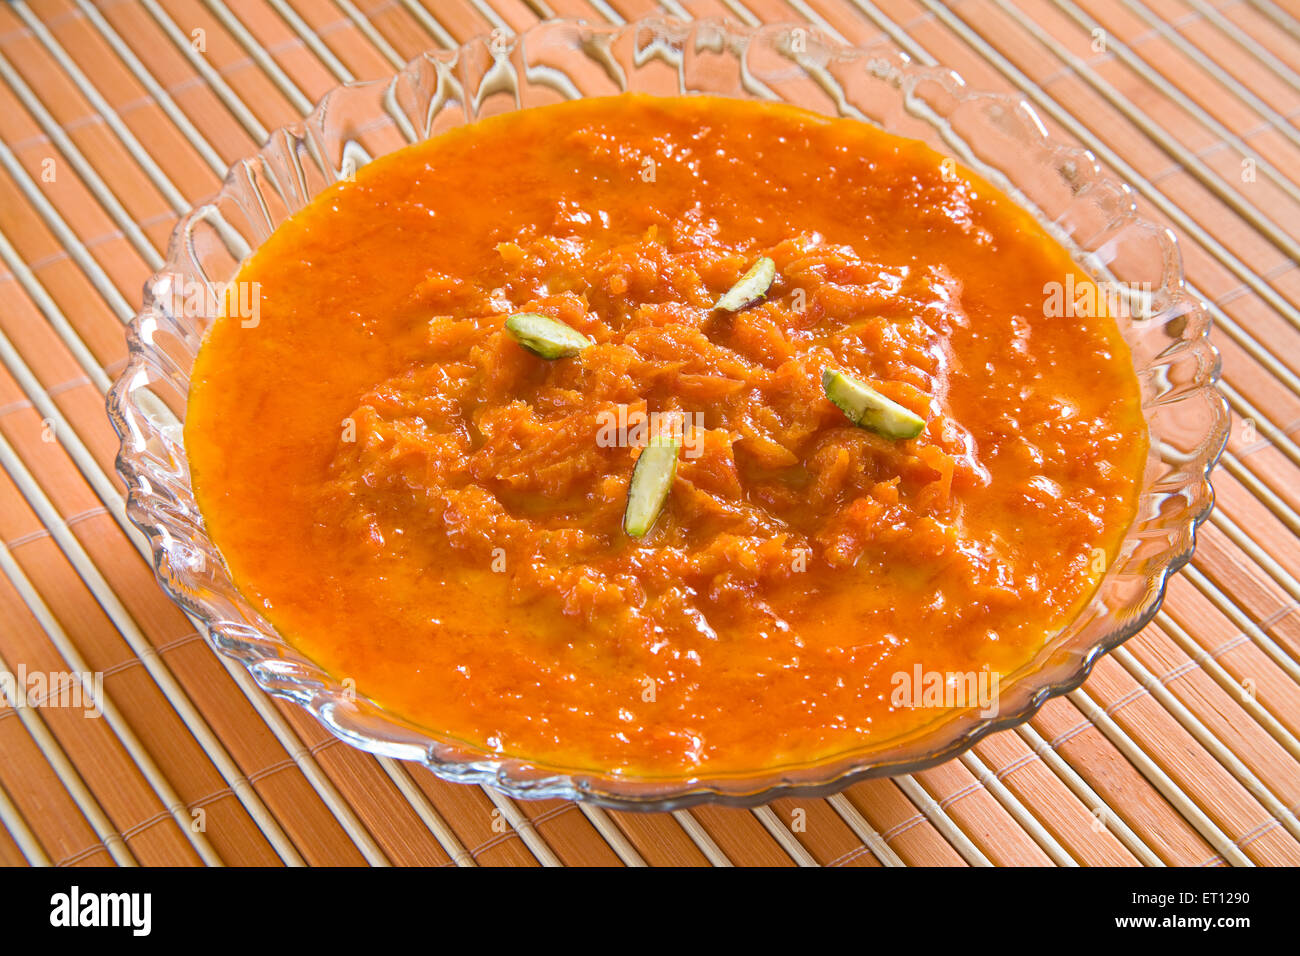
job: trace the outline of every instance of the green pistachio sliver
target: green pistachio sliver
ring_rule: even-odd
[[[505,324],[507,330],[523,348],[545,359],[551,360],[572,357],[594,343],[581,333],[564,323],[540,314],[522,312],[510,315]]]
[[[731,312],[739,311],[761,300],[767,293],[775,278],[776,268],[774,260],[761,256],[739,281],[717,300],[713,309]]]
[[[633,469],[623,524],[626,533],[633,538],[642,538],[655,523],[666,501],[675,477],[680,444],[680,439],[659,437],[651,440],[642,451]]]
[[[822,372],[822,383],[826,397],[842,411],[854,424],[894,440],[916,438],[925,428],[925,420],[906,408],[880,394],[860,380],[844,373],[825,368]]]

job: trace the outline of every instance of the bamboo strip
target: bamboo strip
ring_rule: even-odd
[[[1230,433],[1225,455],[1221,460],[1224,470],[1228,472],[1268,508],[1273,515],[1290,529],[1295,522],[1300,521],[1296,508],[1300,506],[1300,489],[1293,488],[1294,482],[1288,484],[1286,476],[1290,469],[1283,457],[1267,442],[1260,442],[1248,449],[1243,449],[1239,426]]]
[[[260,144],[266,140],[269,132],[231,88],[224,79],[198,51],[189,36],[185,35],[156,0],[140,0],[141,4],[173,43],[185,56],[209,88],[216,92],[229,111],[249,134],[254,143]]]
[[[1168,691],[1164,685],[1125,648],[1120,647],[1114,653],[1115,659],[1151,693],[1215,758],[1224,767],[1294,836],[1300,839],[1300,822],[1221,740],[1209,732],[1203,723]]]
[[[955,825],[949,816],[920,784],[911,775],[893,778],[895,783],[911,801],[940,831],[957,852],[972,866],[992,866],[991,861],[980,851],[963,831]]]
[[[1088,693],[1081,688],[1068,695],[1091,722],[1117,746],[1128,760],[1160,791],[1215,849],[1226,860],[1234,865],[1247,866],[1252,864],[1223,831],[1199,809],[1173,781],[1095,702]]]
[[[1254,6],[1271,19],[1278,26],[1300,40],[1300,22],[1271,0],[1252,0]]]
[[[752,813],[788,855],[801,867],[813,867],[818,866],[816,859],[803,847],[769,805],[753,808]]]
[[[211,730],[184,696],[159,656],[150,649],[114,596],[106,603],[100,597],[109,590],[96,569],[87,580],[87,566],[95,567],[66,525],[56,514],[4,437],[0,435],[0,463],[38,513],[66,556],[94,592],[96,578],[101,586],[96,596],[149,673],[222,776],[286,861],[295,860],[296,855],[256,794]],[[55,644],[74,671],[91,671],[48,610],[4,549],[0,549],[0,565],[19,590]],[[152,780],[157,792],[165,783],[137,741],[132,742],[122,735],[128,728],[117,734],[133,753],[141,753],[136,762]],[[121,723],[114,708],[112,722]],[[186,832],[191,819],[184,818]]]
[[[1032,80],[965,22],[943,5],[932,0],[918,0],[921,4],[954,33],[994,66],[1015,86],[1020,89],[1072,135],[1088,144],[1107,165],[1114,169],[1181,229],[1214,255],[1219,262],[1294,325],[1300,328],[1300,311],[1263,281],[1256,272],[1178,206],[1171,202],[1125,160],[1088,130],[1081,122],[1040,89]],[[861,7],[866,5],[865,0],[855,0]],[[927,62],[934,62],[927,54]]]
[[[617,827],[603,809],[580,803],[579,808],[597,830],[601,837],[611,847],[626,866],[633,867],[645,867],[647,864],[629,840]]]
[[[1031,721],[1030,727],[1041,736],[1050,751],[1058,753],[1105,802],[1093,809],[1098,825],[1110,830],[1116,821],[1129,823],[1155,855],[1166,864],[1182,866],[1196,864],[1213,852],[1213,847],[1135,765],[1128,761],[1122,751],[1067,697],[1050,700]],[[1120,815],[1111,812],[1108,808],[1120,808]]]
[[[949,843],[926,815],[917,809],[893,779],[868,780],[850,788],[842,793],[858,813],[879,835],[880,841],[894,852],[900,861],[909,866],[965,866],[969,865],[953,845]]]
[[[557,867],[562,865],[559,859],[538,833],[529,819],[525,816],[514,802],[504,795],[489,788],[483,788],[490,801],[494,804],[528,848],[542,865],[548,867]]]
[[[9,836],[17,845],[28,863],[35,866],[50,866],[51,861],[3,787],[0,785],[0,822]]]
[[[1223,766],[1214,759],[1158,700],[1116,661],[1109,658],[1099,662],[1088,690],[1110,719],[1131,739],[1230,840],[1255,864],[1275,864],[1296,858],[1297,846],[1267,809]]]
[[[310,752],[282,715],[256,685],[252,677],[242,666],[218,653],[217,658],[270,729],[277,740],[304,775],[320,798],[366,860],[373,865],[387,865],[386,857],[356,816],[350,805],[343,798]]]
[[[405,65],[404,61],[393,62],[388,53],[396,57],[395,51],[383,40],[377,45],[367,31],[363,29],[349,16],[345,4],[330,0],[281,0],[294,15],[301,19],[310,33],[360,81],[383,80]],[[416,137],[403,133],[408,143]],[[288,25],[291,19],[282,17]]]
[[[671,813],[673,817],[714,867],[729,867],[733,865],[709,834],[695,819],[687,810],[678,810]]]
[[[1300,518],[1285,502],[1260,492],[1249,471],[1241,466],[1231,452],[1225,452],[1224,465],[1236,465],[1218,470],[1215,475],[1216,505],[1227,515],[1236,515],[1234,522],[1239,525],[1248,521],[1264,543],[1274,546],[1281,557],[1292,556],[1287,567],[1300,567],[1300,559],[1296,559],[1290,545],[1297,534],[1295,525]]]
[[[1221,31],[1272,71],[1280,76],[1282,80],[1292,87],[1300,87],[1300,74],[1285,63],[1231,20],[1226,17],[1217,9],[1201,0],[1183,0]]]
[[[758,817],[750,811],[730,808],[704,803],[685,811],[704,829],[715,844],[734,864],[750,866],[798,866],[797,862],[768,830]]]
[[[104,720],[121,743],[154,792],[175,821],[178,828],[188,838],[201,859],[209,865],[220,864],[220,859],[204,834],[193,830],[189,809],[176,793],[114,704],[106,695],[97,694],[93,683],[87,676],[82,682],[83,693],[103,715]],[[0,546],[0,568],[21,596],[31,612],[72,672],[88,675],[93,671],[13,558],[7,547]],[[12,450],[4,438],[0,436],[0,461],[7,471]],[[9,668],[0,660],[0,670],[8,672]]]
[[[446,46],[439,42],[429,43],[424,41],[430,34],[398,0],[362,0],[359,10],[373,25],[376,33],[383,37],[385,43],[392,47],[399,60],[404,63],[418,55],[425,49]]]
[[[61,126],[53,118],[4,57],[0,54],[0,75],[15,93],[22,104],[36,119],[54,144],[68,160],[87,186],[119,225],[127,239],[152,269],[162,268],[163,258],[117,199],[106,187],[103,181]]]
[[[649,866],[688,866],[697,867],[710,865],[709,861],[697,845],[670,813],[642,813],[610,810],[605,813],[620,832],[632,845]]]
[[[458,45],[456,39],[452,37],[436,19],[432,17],[422,4],[411,0],[402,0],[402,4],[422,27],[435,38],[439,46],[446,48],[452,48]]]
[[[1084,79],[1123,115],[1138,127],[1182,168],[1190,169],[1200,182],[1291,259],[1300,258],[1300,244],[1211,168],[1195,153],[1113,85],[1106,81],[1081,58],[1074,54],[1034,17],[1008,0],[991,0],[999,9],[1012,18],[1072,71]],[[1216,133],[1222,144],[1235,146],[1245,155],[1251,155],[1244,143],[1210,115],[1185,98],[1180,100],[1180,93],[1137,57],[1132,56],[1120,40],[1108,36],[1107,49],[1166,96],[1183,106],[1200,123]],[[1257,161],[1257,167],[1293,197],[1300,198],[1300,188],[1283,176],[1266,161]],[[1088,32],[1099,27],[1083,11],[1068,0],[1053,1]],[[1038,1],[1035,6],[1045,14],[1053,11]]]
[[[157,163],[77,65],[73,62],[47,28],[31,12],[25,0],[15,0],[11,5],[54,59],[131,153],[133,157],[173,209],[183,213],[190,207],[184,196],[172,184]],[[128,306],[127,316],[133,311]]]
[[[457,837],[464,843],[470,856],[477,864],[539,866],[538,861],[481,788],[463,786],[439,780],[424,766],[413,764],[402,764],[412,780],[447,821],[454,825]]]
[[[1294,681],[1300,682],[1300,665],[1260,626],[1250,619],[1244,611],[1209,579],[1203,573],[1197,564],[1190,564],[1183,570],[1183,576],[1208,598],[1212,604],[1225,614],[1239,629]]]
[[[121,866],[136,866],[136,860],[122,837],[41,718],[27,709],[21,709],[17,712],[20,720],[66,791],[79,808],[100,842],[115,863]],[[8,547],[0,549],[0,565],[8,578],[12,560]],[[0,658],[0,669],[9,670],[7,662]]]
[[[104,300],[124,323],[131,317],[132,310],[116,287],[78,239],[6,145],[0,141],[0,163],[43,219]],[[0,249],[6,264],[22,285],[27,286],[34,282],[30,268],[15,252],[7,237],[0,235]],[[106,387],[108,383],[99,361],[92,356],[83,344],[80,348],[86,352],[88,368],[95,370],[91,378],[103,379]],[[59,308],[53,307],[46,313],[51,323],[72,329]]]
[[[316,31],[311,28],[292,6],[282,0],[267,0],[274,10],[302,40],[306,47],[342,83],[351,82],[357,78],[333,52]],[[254,41],[256,48],[260,50],[262,46]],[[209,0],[209,8],[214,7],[213,3]]]
[[[1271,129],[1295,145],[1300,146],[1300,135],[1285,118],[1213,60],[1185,39],[1182,34],[1155,15],[1139,0],[1119,0],[1125,10],[1138,18],[1150,28],[1153,33],[1165,41],[1199,69],[1203,71],[1265,121]]]
[[[511,27],[503,17],[489,5],[480,0],[467,0],[474,10],[491,28],[505,32],[513,32]]]
[[[1265,572],[1270,580],[1284,591],[1295,601],[1300,601],[1300,584],[1293,575],[1276,560],[1258,547],[1254,540],[1249,536],[1220,508],[1211,514],[1210,520],[1213,526],[1224,533],[1227,538],[1239,549],[1249,555],[1252,561]]]
[[[166,114],[198,152],[215,174],[219,176],[225,176],[226,164],[167,92],[153,77],[142,62],[92,3],[87,0],[75,0],[78,9],[90,21],[131,73],[137,78]]]
[[[1022,724],[1015,732],[1030,746],[1033,751],[1092,812],[1095,819],[1101,822],[1104,829],[1113,834],[1144,866],[1164,866],[1163,862],[1134,831],[1122,815],[1114,810],[1042,737],[1031,724]]]
[[[826,799],[829,804],[877,859],[886,867],[901,867],[906,865],[898,855],[881,837],[844,794],[837,794]]]
[[[1243,397],[1231,383],[1222,379],[1218,384],[1219,389],[1243,418],[1251,420],[1264,440],[1287,457],[1292,464],[1300,465],[1300,447],[1288,434],[1286,428],[1277,426],[1255,406]]]
[[[1268,734],[1266,728],[1249,718],[1243,704],[1254,696],[1246,692],[1234,697],[1217,684],[1159,625],[1152,627],[1143,641],[1130,644],[1126,650],[1165,688],[1202,723],[1220,746],[1228,746],[1233,758],[1240,760],[1286,807],[1300,800],[1300,781],[1291,770],[1294,761],[1284,747]]]
[[[1167,616],[1194,635],[1196,645],[1213,658],[1241,685],[1240,698],[1254,697],[1293,735],[1300,737],[1300,708],[1293,681],[1238,626],[1199,589],[1183,576],[1170,581],[1169,594],[1173,601],[1164,609]]]
[[[353,819],[335,818],[340,827],[357,830],[371,838],[385,861],[396,866],[453,865],[454,861],[403,795],[402,791],[371,755],[346,745],[298,707],[278,702],[275,708],[337,794],[341,805]]]
[[[1295,759],[1300,760],[1300,744],[1295,735],[1280,722],[1275,715],[1260,704],[1254,694],[1235,678],[1184,629],[1165,612],[1161,610],[1156,617],[1156,624],[1208,675],[1264,729]]]
[[[1193,50],[1213,59],[1228,61],[1249,62],[1248,58],[1233,50],[1231,43],[1223,43],[1223,35],[1193,10],[1187,10],[1186,5],[1159,0],[1146,0],[1142,9],[1148,9],[1159,33],[1170,39],[1175,35],[1185,38]],[[1258,88],[1261,101],[1268,104],[1279,87],[1288,88],[1282,83],[1275,83],[1270,90]],[[1261,87],[1260,79],[1268,79],[1270,75],[1262,70],[1251,70],[1251,85]],[[1235,75],[1225,71],[1219,82],[1237,82]]]
[[[1069,853],[1043,826],[1032,814],[987,767],[973,750],[961,755],[959,759],[1010,813],[1020,827],[1033,838],[1036,842],[1058,866],[1074,867],[1079,864]]]
[[[310,112],[313,103],[269,54],[263,46],[256,41],[241,21],[237,19],[223,3],[204,0],[204,5],[241,45],[249,56],[265,74],[269,76],[288,98],[291,105],[297,113],[304,115]]]
[[[416,787],[400,762],[389,758],[379,757],[378,762],[402,793],[457,866],[470,867],[477,865],[452,829],[423,792]]]
[[[826,866],[860,866],[877,867],[882,865],[870,849],[825,799],[807,799],[796,796],[772,801],[769,805],[776,819],[807,854],[813,865]]]
[[[1232,592],[1231,598],[1224,594],[1224,600],[1231,602],[1240,612],[1258,620],[1261,632],[1271,632],[1271,637],[1292,662],[1300,653],[1300,618],[1293,616],[1298,605],[1263,574],[1262,570],[1231,564],[1238,553],[1222,536],[1218,528],[1211,525],[1203,533],[1204,554],[1192,564],[1192,572],[1201,574],[1196,583],[1215,588],[1218,593]]]
[[[936,805],[946,813],[955,827],[995,866],[1046,866],[1054,863],[1049,852],[1035,840],[1035,835],[1019,825],[990,789],[962,762],[954,760],[914,774],[915,779],[933,798]]]
[[[573,802],[555,799],[516,801],[516,805],[562,866],[615,866],[623,863],[615,848],[600,838],[600,831],[579,805]]]
[[[406,63],[369,19],[362,14],[350,0],[335,0],[336,4],[340,7],[374,48],[378,50],[394,69],[399,69]]]

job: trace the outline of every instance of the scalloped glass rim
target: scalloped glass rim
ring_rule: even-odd
[[[391,78],[331,90],[306,120],[276,131],[256,156],[233,165],[219,193],[184,217],[172,234],[166,266],[146,284],[144,307],[128,329],[130,361],[109,395],[108,412],[123,443],[116,464],[129,489],[128,516],[151,542],[154,567],[163,589],[200,623],[216,650],[242,663],[265,691],[300,703],[341,739],[375,754],[420,761],[443,779],[494,786],[515,797],[576,799],[622,808],[667,810],[706,800],[749,806],[795,791],[811,795],[833,792],[860,778],[912,772],[952,758],[984,736],[1027,720],[1047,699],[1080,686],[1097,659],[1146,625],[1162,601],[1167,577],[1191,559],[1196,529],[1214,504],[1208,477],[1228,437],[1227,403],[1215,387],[1220,360],[1208,337],[1210,317],[1183,288],[1181,258],[1169,230],[1138,217],[1129,187],[1107,175],[1088,151],[1052,142],[1031,106],[1021,96],[971,92],[953,71],[917,66],[889,46],[849,47],[802,23],[749,29],[729,23],[651,18],[615,27],[551,20],[517,37],[477,37],[457,49],[424,53]],[[1093,600],[1028,665],[1002,681],[997,715],[954,712],[904,738],[808,764],[709,778],[639,778],[544,767],[486,752],[404,721],[357,695],[286,643],[234,587],[193,500],[180,429],[191,366],[203,333],[243,258],[307,200],[371,157],[485,115],[581,95],[603,95],[626,90],[671,94],[698,92],[794,102],[831,115],[851,116],[926,142],[978,171],[1033,212],[1095,278],[1140,291],[1133,316],[1120,322],[1140,376],[1152,441],[1139,514]]]

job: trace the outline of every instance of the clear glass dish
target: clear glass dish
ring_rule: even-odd
[[[391,79],[341,87],[328,94],[306,120],[276,131],[258,155],[234,165],[218,194],[182,219],[171,238],[166,266],[146,284],[143,310],[129,327],[130,362],[109,396],[108,412],[123,443],[116,464],[129,489],[128,516],[149,538],[161,587],[203,625],[214,648],[242,663],[266,692],[299,702],[343,740],[376,754],[422,762],[447,780],[491,785],[520,798],[573,798],[615,807],[665,810],[707,800],[736,805],[756,804],[790,792],[827,793],[860,778],[911,772],[947,760],[990,733],[1026,721],[1045,700],[1081,685],[1096,659],[1141,629],[1157,611],[1168,576],[1190,560],[1197,528],[1214,503],[1208,476],[1227,439],[1227,406],[1214,384],[1220,367],[1204,308],[1183,289],[1181,258],[1169,230],[1137,216],[1130,189],[1106,174],[1088,151],[1052,142],[1030,105],[1020,97],[973,92],[950,70],[918,67],[892,48],[850,48],[805,25],[750,29],[714,21],[679,22],[655,18],[616,27],[565,21],[544,23],[517,37],[483,36],[455,50],[424,53]],[[1142,386],[1152,443],[1138,516],[1091,603],[1027,665],[1001,682],[997,714],[955,711],[908,736],[811,764],[718,778],[645,779],[557,770],[483,752],[387,713],[326,673],[282,639],[236,589],[194,503],[182,435],[189,374],[202,338],[242,260],[309,199],[371,158],[484,116],[581,96],[607,95],[629,90],[666,95],[697,93],[784,100],[830,115],[849,116],[919,140],[973,168],[1022,203],[1070,249],[1083,270],[1127,294],[1121,322]]]

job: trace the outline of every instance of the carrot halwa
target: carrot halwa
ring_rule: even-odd
[[[651,776],[736,772],[800,763],[889,739],[943,715],[891,699],[895,674],[1011,673],[1088,600],[1134,515],[1148,441],[1130,356],[1112,318],[1046,315],[1045,290],[1051,283],[1087,283],[1064,250],[1012,201],[918,143],[784,106],[719,99],[625,96],[568,103],[493,117],[377,160],[285,222],[246,263],[239,280],[259,288],[257,323],[222,317],[207,333],[194,372],[184,437],[204,518],[239,587],[287,639],[363,695],[417,723],[489,751],[559,767]],[[669,422],[683,445],[663,510],[642,538],[624,530],[629,480],[653,427]],[[926,422],[917,438],[893,439],[853,423],[822,391],[823,369],[852,375]],[[562,322],[591,344],[551,361],[523,348],[504,323],[522,311]],[[765,298],[732,312],[714,304],[762,256],[777,267]]]

